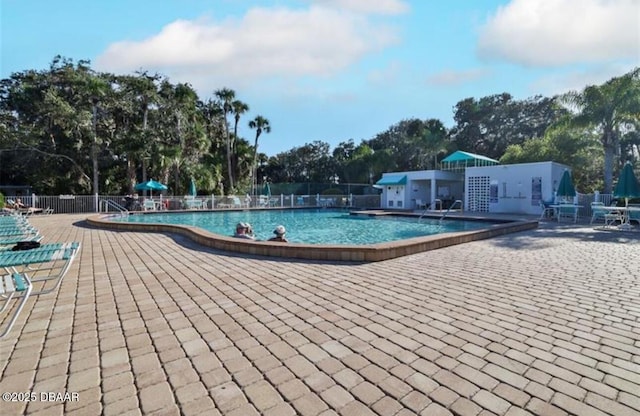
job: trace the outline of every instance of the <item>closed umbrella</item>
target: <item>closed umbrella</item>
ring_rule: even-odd
[[[640,185],[634,173],[632,166],[630,162],[626,162],[620,174],[617,185],[614,190],[614,197],[619,198],[625,198],[625,206],[628,206],[628,202],[629,198],[640,198]]]
[[[196,186],[193,177],[192,177],[190,181],[189,191],[189,195],[193,197],[195,197],[197,194]]]
[[[269,202],[271,195],[271,191],[270,186],[268,182],[265,182],[262,191],[262,193],[259,200],[261,206],[268,206],[270,202]]]
[[[572,180],[570,173],[567,169],[565,169],[557,190],[556,194],[557,196],[565,199],[572,198],[576,196],[576,191],[574,186]]]

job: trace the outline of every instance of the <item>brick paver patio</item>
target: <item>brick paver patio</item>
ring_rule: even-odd
[[[544,224],[536,230],[371,264],[334,264],[245,257],[206,250],[178,236],[95,230],[83,224],[84,216],[56,215],[31,219],[50,241],[81,241],[82,250],[59,291],[31,299],[11,333],[0,342],[0,392],[34,392],[33,401],[0,402],[0,415],[140,415],[391,415],[640,415],[640,233],[597,232],[587,226]],[[77,393],[77,400],[61,400],[40,393]]]

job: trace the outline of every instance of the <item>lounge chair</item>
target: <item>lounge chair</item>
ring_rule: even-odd
[[[44,237],[38,233],[34,233],[34,234],[18,236],[19,237],[0,237],[0,251],[9,250],[18,243],[23,242],[40,242]]]
[[[16,297],[20,299],[18,304],[15,308],[4,329],[0,333],[0,339],[7,335],[12,328],[14,324],[21,312],[32,291],[32,285],[28,276],[17,273],[13,273],[0,277],[0,297],[3,301],[2,307],[0,310],[0,314],[4,313],[7,309],[11,301]]]
[[[6,336],[12,328],[21,312],[29,296],[48,293],[58,288],[71,265],[80,247],[80,243],[68,243],[64,244],[48,244],[32,250],[16,251],[0,251],[0,266],[6,271],[0,275],[0,298],[3,302],[0,313],[5,313],[13,299],[19,300],[18,304],[14,309],[4,328],[0,333],[0,338]],[[32,285],[36,282],[46,282],[53,281],[54,285],[44,288],[48,283],[43,283],[42,289],[34,293]],[[36,276],[31,278],[30,274]],[[48,272],[43,275],[43,271]]]
[[[23,204],[19,201],[15,201],[11,199],[6,199],[6,207],[15,212],[19,214],[27,216],[37,213],[42,213],[44,209],[31,207]]]
[[[185,205],[187,209],[202,209],[203,207],[203,201],[199,199],[193,198],[186,198],[184,201]]]
[[[56,289],[61,283],[63,279],[74,260],[80,248],[80,243],[73,242],[71,243],[56,243],[44,244],[37,248],[26,250],[13,251],[9,250],[0,251],[0,266],[9,274],[18,273],[22,274],[31,273],[30,279],[32,283],[52,281],[53,285],[44,284],[42,288],[32,294],[43,294],[48,293]],[[48,272],[43,274],[44,271]]]

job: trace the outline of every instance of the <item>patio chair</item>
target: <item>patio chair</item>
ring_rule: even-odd
[[[636,204],[629,204],[627,208],[628,209],[627,213],[629,222],[634,221],[640,225],[640,205]]]
[[[145,199],[143,203],[143,209],[146,211],[151,210],[155,210],[156,208],[155,202],[151,199]]]
[[[416,209],[426,209],[426,203],[421,199],[416,199],[415,202]]]
[[[623,225],[624,221],[624,215],[622,211],[612,210],[610,210],[605,213],[604,219],[605,221],[605,227],[614,226],[618,223]]]
[[[243,207],[243,203],[241,201],[239,197],[235,196],[231,198],[233,199],[232,200],[233,208],[241,208]]]
[[[550,205],[554,204],[551,202],[540,200],[540,206],[542,211],[541,213],[540,220],[547,218],[553,218],[555,215],[555,209]]]
[[[561,218],[567,218],[572,219],[575,224],[577,220],[578,207],[574,205],[566,204],[568,205],[560,205],[558,208],[556,213],[558,222],[561,222]]]
[[[592,223],[600,218],[604,220],[608,210],[601,208],[604,207],[604,203],[600,202],[592,202],[591,205],[592,215],[591,219],[590,224],[594,224]]]
[[[185,198],[184,202],[187,209],[202,209],[203,207],[203,201],[199,199],[193,198]]]

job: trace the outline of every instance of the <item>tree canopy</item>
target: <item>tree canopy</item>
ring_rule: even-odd
[[[583,90],[554,97],[537,96],[518,101],[506,92],[485,97],[461,99],[453,108],[454,125],[448,130],[440,120],[412,118],[402,120],[371,138],[343,140],[334,149],[325,141],[313,141],[269,157],[258,151],[259,139],[271,140],[272,123],[262,115],[242,121],[251,106],[237,98],[234,90],[223,86],[202,99],[188,83],[173,83],[165,76],[145,71],[124,75],[97,72],[84,60],[77,61],[57,56],[46,70],[22,70],[0,81],[0,184],[31,184],[36,192],[43,194],[128,194],[144,176],[168,184],[173,194],[187,193],[190,177],[195,178],[199,192],[220,194],[249,193],[263,178],[273,182],[305,182],[328,183],[337,176],[344,183],[372,183],[384,172],[435,169],[445,156],[457,149],[477,153],[509,163],[551,160],[572,166],[579,189],[610,189],[612,177],[626,160],[636,161],[640,144],[640,69]],[[256,134],[251,140],[238,136],[239,123],[246,123]]]

